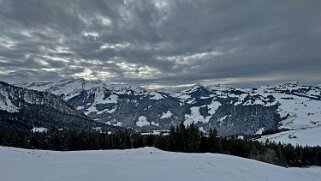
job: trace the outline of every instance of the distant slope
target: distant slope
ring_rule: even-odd
[[[304,86],[297,83],[288,83],[274,86],[264,86],[258,89],[257,92],[262,95],[265,96],[270,94],[273,95],[278,102],[279,105],[277,111],[281,115],[282,120],[279,124],[279,129],[287,129],[290,131],[285,131],[280,133],[264,136],[260,139],[264,141],[268,139],[271,141],[286,143],[290,143],[294,145],[308,145],[312,146],[321,145],[321,139],[317,139],[321,136],[321,86]]]
[[[303,168],[286,168],[237,157],[219,154],[190,154],[165,152],[154,148],[146,148],[126,150],[88,151],[66,152],[59,152],[21,149],[17,148],[0,147],[0,161],[1,179],[8,181],[39,181],[48,180],[71,181],[106,180],[129,181],[142,181],[146,180],[163,181],[176,181],[180,180],[189,181],[211,181],[215,180],[226,181],[233,181],[237,180],[242,181],[282,181],[286,180],[293,181],[304,181],[302,180],[316,181],[320,180],[321,174],[321,167]]]
[[[48,92],[41,92],[13,86],[3,82],[0,82],[0,125],[2,129],[10,129],[24,131],[30,131],[35,127],[34,131],[38,131],[42,129],[75,129],[73,130],[91,129],[97,127],[101,127],[112,130],[119,129],[92,121],[81,112],[74,109],[58,97]]]

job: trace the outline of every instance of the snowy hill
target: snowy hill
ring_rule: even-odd
[[[227,181],[232,181],[236,180],[243,181],[259,181],[263,180],[268,181],[282,181],[286,180],[297,181],[309,180],[310,181],[316,181],[320,179],[321,175],[321,167],[303,168],[286,168],[237,157],[219,154],[193,154],[165,152],[154,148],[145,148],[126,150],[88,151],[66,152],[62,152],[21,149],[17,148],[0,147],[0,161],[1,179],[7,181],[39,181],[48,180],[71,181],[106,180],[114,180],[123,181],[127,180],[136,181],[153,180],[164,181],[177,180],[193,181],[197,180],[208,181],[216,180]]]
[[[109,125],[121,126],[147,132],[154,132],[158,130],[168,130],[172,125],[176,126],[182,122],[186,125],[194,123],[203,131],[207,131],[211,128],[215,128],[221,136],[240,135],[259,135],[268,132],[272,133],[283,131],[281,136],[277,135],[266,136],[262,139],[268,138],[275,141],[280,141],[303,144],[310,144],[301,140],[307,140],[311,138],[312,142],[321,145],[321,141],[318,141],[313,137],[321,125],[321,90],[320,86],[304,86],[297,83],[288,83],[270,86],[265,86],[255,89],[243,89],[220,86],[209,87],[198,85],[181,90],[148,90],[135,86],[124,84],[110,84],[100,81],[89,81],[82,79],[66,79],[55,82],[47,82],[20,84],[19,86],[31,89],[50,92],[62,98],[70,105],[76,109],[82,111],[90,118]],[[315,133],[311,137],[307,130]]]

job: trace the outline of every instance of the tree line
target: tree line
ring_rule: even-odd
[[[13,130],[4,129],[0,131],[0,145],[36,149],[42,149],[62,151],[88,150],[107,149],[124,149],[151,146],[167,151],[178,152],[185,152],[202,153],[207,152],[228,154],[257,160],[283,166],[293,166],[302,167],[312,165],[321,165],[321,147],[295,146],[289,144],[285,144],[270,142],[268,140],[264,143],[249,138],[241,139],[234,137],[219,137],[215,129],[211,130],[206,135],[202,132],[193,124],[187,126],[180,124],[179,126],[170,128],[168,135],[141,135],[137,133],[132,134],[126,131],[120,131],[112,134],[95,132],[66,130],[53,130],[43,133],[22,132]]]

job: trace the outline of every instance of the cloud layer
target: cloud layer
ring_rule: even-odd
[[[249,84],[297,80],[310,83],[321,83],[321,1],[316,0],[296,1],[288,0],[256,1],[258,0],[237,2],[230,0],[202,0],[198,1],[188,0],[88,0],[67,1],[63,0],[46,1],[40,0],[0,0],[0,79],[7,81],[21,81],[50,80],[73,76],[89,79],[101,79],[114,82],[125,82],[153,86],[190,84],[199,82],[207,84],[224,83],[244,83]]]

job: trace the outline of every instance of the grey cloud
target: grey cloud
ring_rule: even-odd
[[[145,85],[173,85],[188,84],[200,82],[207,83],[216,83],[225,82],[239,84],[250,84],[297,80],[312,84],[321,82],[321,55],[320,51],[321,43],[321,2],[316,0],[298,1],[284,0],[262,1],[248,0],[243,2],[211,0],[192,1],[180,0],[88,0],[67,1],[59,0],[53,1],[31,0],[0,0],[0,80],[13,81],[50,80],[66,77],[82,75],[86,78],[99,78],[108,81],[127,82]]]

